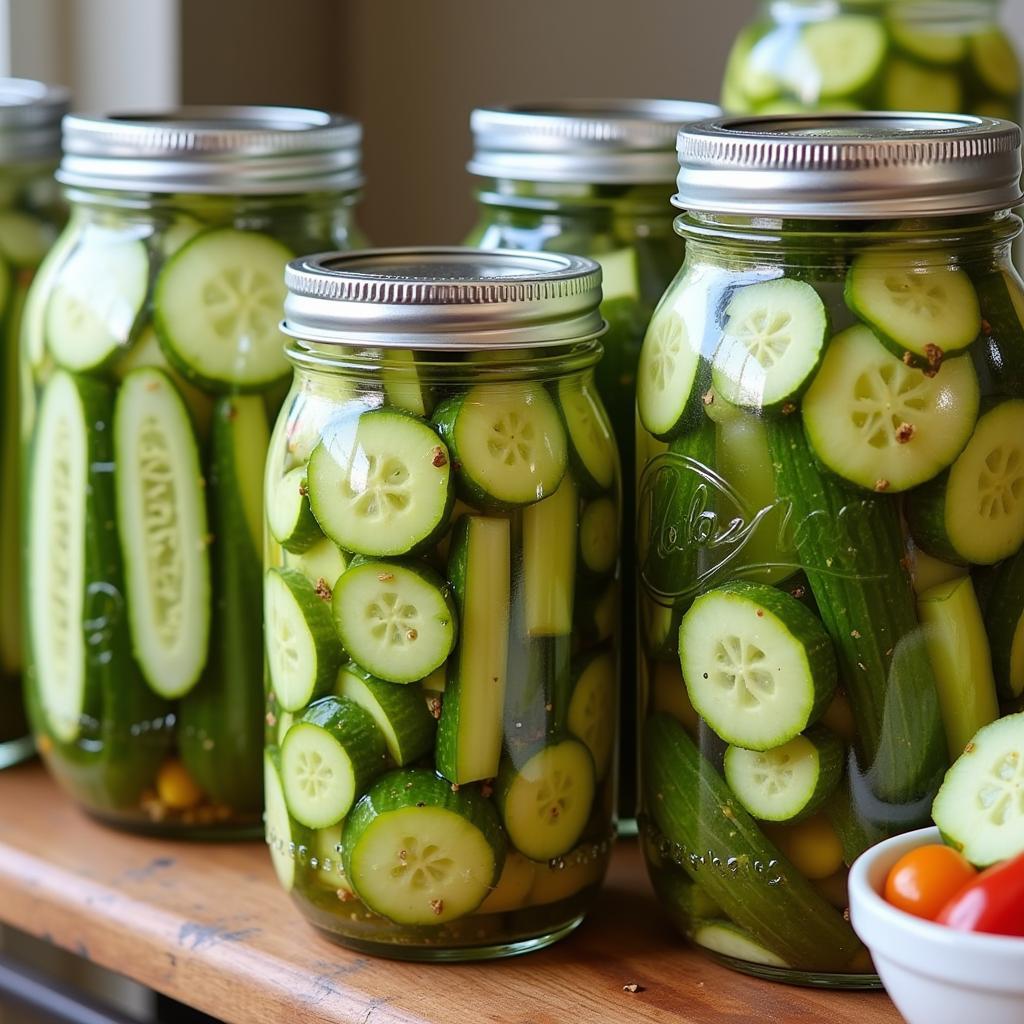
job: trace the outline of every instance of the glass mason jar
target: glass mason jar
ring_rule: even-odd
[[[483,959],[537,949],[570,932],[581,920],[605,872],[613,835],[619,626],[600,598],[619,575],[619,471],[614,438],[593,381],[601,334],[599,267],[580,257],[445,248],[377,250],[296,260],[289,265],[285,321],[295,379],[274,433],[267,465],[266,628],[268,695],[266,766],[267,839],[280,881],[312,924],[345,945],[386,956],[428,960]]]
[[[1018,57],[999,21],[1000,0],[762,0],[760,16],[737,37],[726,67],[721,103],[729,113],[786,113],[817,110],[871,110],[961,112],[1019,120],[1021,97],[1021,71]]]
[[[610,415],[626,483],[623,501],[623,550],[633,551],[633,485],[635,470],[635,370],[643,335],[654,308],[678,268],[683,248],[666,215],[676,173],[675,140],[682,125],[721,113],[711,104],[666,100],[560,101],[556,103],[474,110],[470,121],[476,147],[468,169],[483,180],[478,191],[479,220],[466,243],[483,248],[576,253],[599,261],[603,270],[602,313],[609,327],[602,339],[605,355],[596,368],[596,385]],[[632,572],[623,577],[621,590],[606,599],[618,607],[622,622],[624,679],[618,806],[624,831],[634,830],[636,794],[636,739],[633,635],[636,603]]]
[[[1016,638],[1024,629],[1024,290],[1008,256],[1021,222],[1008,211],[1019,199],[1020,131],[1009,122],[943,115],[850,114],[719,121],[681,133],[677,229],[686,239],[686,258],[646,334],[637,378],[645,457],[638,498],[638,563],[646,673],[642,709],[643,841],[654,886],[682,932],[726,963],[751,973],[812,984],[858,987],[878,983],[845,914],[847,867],[859,853],[882,838],[927,824],[933,797],[948,765],[982,727],[1020,699],[1024,684]]]
[[[188,108],[151,118],[70,116],[64,123],[65,156],[58,172],[73,213],[30,292],[22,340],[26,517],[27,698],[37,744],[55,778],[86,810],[112,824],[145,831],[202,836],[260,830],[263,711],[261,620],[262,468],[273,418],[287,389],[290,369],[278,327],[285,265],[297,252],[352,243],[351,210],[359,183],[359,125],[322,112],[281,108]]]
[[[63,223],[65,211],[52,175],[60,153],[60,121],[68,106],[67,91],[38,82],[19,79],[0,79],[0,337],[4,354],[0,369],[0,394],[4,395],[0,423],[0,620],[0,769],[24,760],[34,751],[22,701],[21,575],[19,562],[20,530],[18,335],[26,293],[41,261]]]

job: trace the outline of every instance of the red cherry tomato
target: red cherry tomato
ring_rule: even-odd
[[[1024,854],[996,865],[983,872],[970,884],[950,900],[937,917],[938,922],[958,930],[1013,936],[1024,936]]]
[[[977,876],[976,871],[962,855],[950,847],[940,844],[919,847],[905,854],[892,868],[886,880],[885,897],[889,903],[915,916],[933,920],[951,899]]]

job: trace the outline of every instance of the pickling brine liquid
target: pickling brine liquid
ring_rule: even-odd
[[[846,869],[861,851],[885,837],[927,824],[945,770],[980,727],[1019,703],[1024,684],[1017,648],[1024,607],[1024,292],[1007,256],[1018,222],[1007,216],[878,224],[789,223],[756,226],[740,218],[691,215],[677,222],[687,241],[687,259],[647,330],[637,378],[642,470],[638,494],[638,567],[641,598],[643,840],[654,885],[678,925],[695,943],[743,971],[815,984],[874,985],[871,964],[847,920]]]

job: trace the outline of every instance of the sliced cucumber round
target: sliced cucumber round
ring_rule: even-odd
[[[1018,99],[1021,86],[1021,67],[1014,48],[1002,30],[994,29],[974,34],[970,40],[971,62],[976,73],[985,85],[996,92],[1011,99]]]
[[[885,30],[875,17],[850,14],[835,16],[808,24],[801,33],[801,49],[812,64],[818,87],[819,100],[839,99],[860,93],[872,84],[882,69],[888,46]]]
[[[357,664],[376,677],[392,683],[413,683],[427,677],[449,657],[456,640],[456,611],[448,584],[425,565],[407,562],[356,561],[342,574],[334,589],[332,605],[337,631],[344,648]]]
[[[328,538],[322,538],[300,554],[285,551],[284,560],[285,567],[299,570],[317,588],[323,592],[325,588],[332,591],[337,581],[345,570],[348,563],[346,555]]]
[[[641,350],[637,372],[637,394],[638,412],[641,423],[648,433],[661,440],[671,440],[687,426],[693,407],[693,399],[700,363],[699,349],[690,343],[685,322],[681,314],[666,306],[656,313],[646,333]]]
[[[176,252],[164,265],[157,278],[154,297],[154,323],[168,358],[184,376],[214,391],[261,390],[285,377],[289,371],[279,326],[286,290],[283,279],[284,267],[294,254],[279,242],[266,235],[227,227],[201,232]]]
[[[1010,715],[982,728],[948,771],[933,804],[933,817],[946,842],[960,851],[975,866],[984,867],[1018,855],[1024,847],[1024,713]]]
[[[581,514],[578,534],[579,550],[579,562],[586,571],[596,576],[606,576],[614,570],[618,560],[619,550],[619,515],[616,503],[611,498],[603,497],[585,503]]]
[[[21,323],[21,348],[23,356],[23,371],[30,370],[36,374],[40,372],[47,358],[46,322],[50,294],[70,256],[78,245],[79,236],[74,215],[72,221],[58,237],[36,271],[24,305]],[[29,415],[31,411],[30,402],[22,415]]]
[[[210,629],[210,573],[206,537],[209,531],[202,469],[188,411],[170,378],[158,368],[142,368],[129,373],[119,389],[114,416],[114,447],[117,470],[115,474],[118,530],[125,564],[127,608],[134,653],[149,686],[161,697],[177,699],[189,692],[198,681],[206,661]]]
[[[728,743],[753,751],[766,751],[788,742],[821,717],[836,689],[837,669],[833,646],[820,620],[796,599],[782,591],[760,584],[734,580],[697,598],[682,619],[679,630],[680,665],[692,705],[717,735]]]
[[[714,953],[736,960],[772,967],[785,968],[790,966],[776,954],[758,942],[747,932],[727,919],[701,922],[693,932],[692,939],[694,944]]]
[[[367,908],[396,923],[414,926],[440,925],[475,911],[499,882],[507,846],[491,802],[469,789],[456,790],[427,770],[406,770],[390,773],[377,781],[346,820],[343,835],[343,861],[346,876]]]
[[[919,20],[894,17],[888,23],[889,33],[896,46],[911,57],[929,64],[948,65],[958,64],[967,54],[968,40],[952,28],[944,29],[933,29],[926,27]]]
[[[797,821],[814,813],[834,791],[842,776],[845,748],[835,734],[822,727],[816,727],[780,746],[764,751],[752,751],[733,746],[727,749],[724,760],[724,774],[730,789],[752,816],[762,821],[785,822]]]
[[[430,387],[421,378],[417,368],[416,352],[408,349],[392,349],[387,354],[384,365],[381,369],[381,377],[387,402],[392,406],[419,417],[429,417],[434,403]]]
[[[389,756],[396,765],[403,766],[429,753],[433,748],[436,722],[417,687],[401,685],[380,680],[353,665],[346,665],[339,671],[336,687],[336,695],[349,699],[363,708],[369,713],[383,736]]]
[[[577,739],[565,739],[554,744],[543,746],[517,769],[510,758],[503,761],[496,785],[496,797],[505,829],[514,847],[532,860],[545,861],[568,853],[577,844],[589,817],[595,793],[594,763],[587,747]]]
[[[72,371],[86,371],[102,367],[127,345],[146,298],[149,280],[149,262],[145,244],[138,239],[113,236],[108,238],[97,232],[86,232],[56,274],[45,315],[45,332],[49,351],[60,365]]]
[[[332,423],[310,457],[307,476],[310,506],[322,531],[342,548],[369,556],[396,556],[416,552],[431,545],[446,529],[453,499],[451,464],[448,448],[427,422],[393,409],[379,409]]]
[[[266,575],[264,585],[264,613],[269,681],[280,706],[287,711],[299,711],[316,697],[330,692],[342,656],[329,605],[314,585],[301,573],[293,569],[271,569]]]
[[[592,757],[597,782],[605,778],[611,765],[618,718],[618,703],[616,661],[610,652],[602,652],[586,660],[582,667],[577,670],[566,720],[568,732],[585,743]]]
[[[561,378],[556,389],[558,404],[564,420],[569,441],[570,458],[578,485],[583,493],[592,494],[608,490],[614,484],[617,461],[617,449],[609,420],[599,400],[587,384],[572,378]]]
[[[722,338],[714,357],[712,378],[716,392],[729,403],[760,408],[768,408],[797,399],[819,363],[828,329],[828,319],[824,304],[814,288],[805,282],[782,278],[744,286],[735,291],[726,307]]]
[[[265,809],[264,815],[265,835],[275,873],[282,887],[290,892],[295,884],[297,852],[308,832],[292,822],[285,800],[280,771],[280,751],[275,747],[265,750],[263,765]]]
[[[327,696],[309,706],[287,732],[281,750],[281,771],[284,797],[291,816],[301,824],[313,829],[327,828],[341,821],[372,780],[387,767],[384,738],[368,711],[349,700]]]
[[[963,105],[963,90],[960,77],[955,71],[923,66],[917,63],[897,58],[890,62],[886,72],[884,91],[884,100],[887,110],[924,110],[951,113],[959,111]]]
[[[310,508],[306,466],[300,466],[288,471],[268,488],[266,513],[268,529],[276,541],[287,551],[300,554],[324,537]]]
[[[898,258],[883,252],[869,252],[856,257],[848,273],[845,291],[847,305],[862,320],[874,328],[879,337],[900,357],[935,370],[943,359],[971,346],[981,332],[981,314],[977,294],[967,273],[950,265],[950,260],[938,260],[935,254],[901,254]],[[901,106],[890,109],[918,109]]]
[[[556,407],[545,388],[532,384],[482,384],[441,404],[435,412],[434,422],[445,439],[458,466],[457,479],[462,497],[470,504],[482,508],[512,509],[534,503],[554,493],[566,471],[568,458],[566,434]]]
[[[815,453],[829,469],[853,483],[872,490],[905,491],[931,479],[947,468],[964,448],[976,423],[980,400],[979,381],[969,357],[946,360],[932,377],[908,365],[891,353],[866,326],[857,325],[837,335],[828,346],[824,361],[802,402],[804,428]]]
[[[1024,544],[1024,400],[1013,400],[1000,403],[981,416],[969,441],[948,472],[914,493],[907,505],[907,515],[915,541],[926,551],[949,562],[991,565],[1016,553]]]

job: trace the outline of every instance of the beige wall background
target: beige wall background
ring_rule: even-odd
[[[364,121],[367,186],[359,218],[372,241],[383,244],[460,241],[473,222],[472,182],[463,169],[469,154],[468,116],[473,106],[505,101],[531,101],[573,96],[658,96],[712,99],[717,96],[722,64],[734,34],[755,9],[757,0],[433,0],[245,0],[182,0],[182,88],[186,102],[263,101],[327,104]]]

